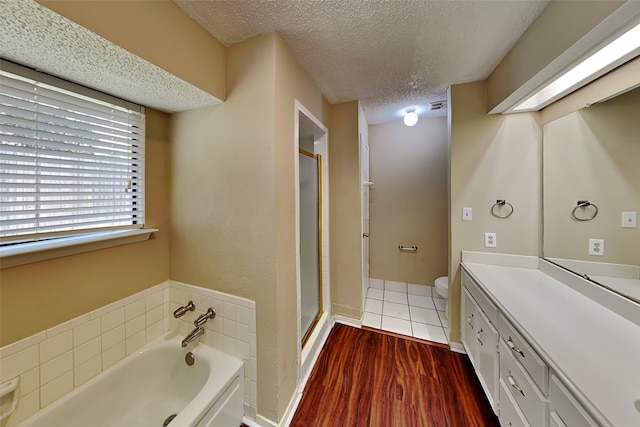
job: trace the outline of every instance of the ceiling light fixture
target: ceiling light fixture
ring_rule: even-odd
[[[513,108],[513,111],[537,111],[574,90],[594,80],[607,72],[640,54],[640,24],[638,24],[571,69],[524,101]]]
[[[404,124],[409,127],[414,126],[418,121],[418,117],[417,113],[413,110],[407,112],[406,113],[403,120],[404,120]]]

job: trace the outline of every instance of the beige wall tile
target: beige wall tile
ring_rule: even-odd
[[[124,311],[124,307],[122,306],[108,313],[101,316],[101,329],[103,333],[112,329],[116,327],[124,324],[125,320]]]
[[[69,372],[40,387],[40,395],[41,407],[45,407],[66,394],[73,390],[73,371],[67,371]]]
[[[75,367],[74,372],[74,386],[77,387],[81,385],[98,374],[102,371],[102,358],[101,354],[96,355],[85,362]]]
[[[40,343],[40,362],[43,363],[73,348],[73,333],[69,330],[49,339],[45,340]]]
[[[74,347],[74,363],[76,366],[81,364],[101,353],[102,349],[101,344],[102,339],[100,336],[92,339],[80,345]]]
[[[122,342],[102,352],[102,356],[103,370],[105,370],[112,366],[123,358],[124,358],[126,354],[125,348],[125,344],[126,343]]]
[[[46,384],[59,377],[65,373],[73,370],[73,351],[68,351],[40,365],[40,378],[41,384]]]
[[[94,319],[73,329],[73,333],[74,345],[77,346],[86,342],[99,336],[101,332],[101,323],[100,319]]]
[[[4,382],[16,377],[25,372],[38,366],[39,362],[39,348],[37,344],[4,358],[0,359],[0,382]]]

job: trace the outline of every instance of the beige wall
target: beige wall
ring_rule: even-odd
[[[161,229],[147,241],[109,248],[0,270],[0,346],[3,346],[160,283],[169,278],[169,136],[168,128],[169,116],[147,108],[146,129],[146,227]]]
[[[344,316],[360,320],[362,311],[362,273],[361,192],[359,164],[359,105],[357,101],[333,105],[330,108],[329,132],[330,216],[330,264],[332,311],[334,315]]]
[[[487,79],[488,94],[487,111],[492,109],[514,92],[587,33],[595,26],[626,2],[617,0],[603,1],[573,0],[575,1],[551,1],[543,12],[525,33]]]
[[[506,115],[486,115],[487,100],[486,81],[451,86],[450,93],[450,199],[450,233],[449,292],[451,340],[459,342],[460,290],[460,262],[462,250],[490,252],[538,256],[541,236],[541,148],[542,136],[539,113],[526,113]],[[497,199],[505,199],[514,206],[515,213],[507,219],[499,219],[490,215],[490,209]],[[497,248],[484,248],[484,232],[495,232],[497,236]],[[473,208],[473,221],[462,221],[462,207]]]
[[[262,416],[278,422],[293,395],[297,381],[296,355],[297,351],[295,246],[294,99],[298,100],[323,121],[324,102],[320,93],[297,64],[291,53],[277,34],[268,34],[231,46],[227,51],[228,100],[219,106],[176,114],[172,123],[172,179],[171,275],[173,279],[249,298],[257,302],[258,410]]]
[[[276,256],[276,293],[278,305],[277,319],[279,356],[278,361],[278,417],[282,416],[294,395],[297,384],[297,363],[296,358],[298,342],[297,329],[296,236],[295,232],[296,214],[295,198],[296,182],[294,163],[298,155],[294,137],[295,115],[294,101],[297,100],[324,124],[328,124],[328,117],[323,116],[323,103],[324,99],[319,90],[298,63],[290,49],[278,35],[274,33],[276,58],[275,101],[275,146]]]
[[[436,278],[447,274],[448,237],[447,230],[448,201],[447,197],[448,157],[447,117],[421,119],[414,127],[407,127],[401,122],[390,123],[370,126],[369,141],[371,156],[371,181],[375,182],[370,195],[370,277],[419,284],[433,285]],[[418,245],[418,252],[402,252],[397,249],[399,244],[406,246]]]
[[[640,212],[640,168],[638,164],[640,157],[640,88],[611,100],[585,108],[546,124],[544,130],[544,255],[550,257],[625,264],[640,264],[640,228],[621,228],[621,213],[627,211]],[[572,219],[569,214],[576,205],[577,200],[588,200],[599,206],[599,213],[592,221],[579,222]],[[605,251],[602,257],[588,255],[588,238],[600,238],[605,240]]]
[[[170,0],[140,0],[130,1],[96,0],[71,1],[63,0],[36,0],[42,5],[62,15],[159,67],[221,99],[226,99],[225,80],[225,54],[224,47]]]

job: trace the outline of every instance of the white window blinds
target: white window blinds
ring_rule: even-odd
[[[38,239],[54,235],[124,228],[141,228],[144,224],[144,110],[110,103],[48,84],[51,78],[37,79],[27,73],[20,75],[9,73],[2,68],[0,76],[0,241]],[[70,86],[64,81],[61,86]]]

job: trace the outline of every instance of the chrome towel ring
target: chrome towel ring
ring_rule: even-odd
[[[514,211],[514,206],[505,200],[499,200],[501,199],[495,201],[497,202],[492,206],[491,210],[491,214],[499,218],[506,218],[512,215]],[[503,211],[505,206],[508,207],[506,213],[500,214],[501,211]]]
[[[572,210],[571,215],[575,220],[580,221],[589,221],[595,218],[599,211],[598,207],[594,204],[586,200],[582,201],[577,201],[577,206]],[[580,208],[580,213],[589,207],[593,207],[593,212],[591,216],[580,217],[576,215],[576,214]]]

